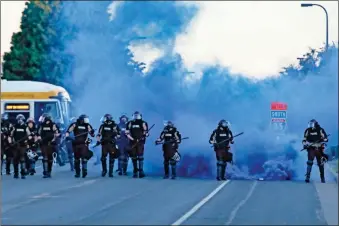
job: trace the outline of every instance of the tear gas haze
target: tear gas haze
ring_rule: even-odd
[[[90,116],[91,122],[95,127],[99,126],[99,119],[106,113],[111,113],[117,121],[122,112],[140,111],[149,125],[156,124],[147,142],[145,150],[145,169],[148,174],[162,174],[163,161],[161,148],[153,143],[163,129],[162,120],[172,120],[183,135],[191,138],[182,142],[180,149],[182,160],[179,164],[179,176],[192,176],[204,178],[214,177],[216,165],[214,152],[208,143],[209,136],[221,118],[231,122],[233,133],[245,132],[245,134],[236,138],[232,150],[235,156],[235,165],[227,168],[233,178],[250,178],[265,177],[269,179],[284,179],[288,177],[295,179],[304,179],[306,164],[306,154],[300,151],[302,136],[309,120],[315,117],[331,136],[330,144],[338,144],[338,51],[332,51],[326,65],[316,74],[309,73],[304,79],[298,79],[288,76],[255,80],[239,74],[235,75],[230,73],[229,68],[213,64],[202,69],[201,79],[189,83],[185,82],[188,72],[181,55],[174,50],[175,39],[182,33],[193,20],[199,9],[196,5],[171,2],[123,2],[115,7],[109,2],[66,2],[64,20],[73,25],[78,37],[68,44],[67,50],[75,55],[75,63],[70,88],[75,97],[76,114],[86,113]],[[279,101],[288,103],[288,131],[278,140],[269,128],[270,116],[270,102]],[[128,48],[132,43],[147,44],[162,50],[147,72],[139,70],[143,65],[133,61],[133,54]],[[109,6],[109,11],[115,15],[111,19],[107,12]]]

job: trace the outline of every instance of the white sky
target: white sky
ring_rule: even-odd
[[[13,32],[17,32],[20,29],[21,15],[25,7],[25,2],[27,1],[1,1],[1,56],[3,56],[4,52],[8,52],[10,49],[11,44],[10,43]]]
[[[300,1],[282,2],[262,2],[256,1],[244,2],[222,1],[214,2],[206,1],[197,3],[187,2],[178,2],[178,4],[199,4],[201,8],[197,15],[185,31],[176,38],[175,51],[181,54],[188,70],[199,72],[205,65],[218,64],[230,67],[232,72],[246,74],[253,77],[262,78],[279,72],[282,67],[295,62],[297,58],[306,52],[309,46],[320,47],[325,40],[325,15],[322,9],[318,7],[300,8]],[[11,34],[19,30],[21,16],[25,1],[1,1],[1,55],[10,49]],[[153,61],[162,56],[165,49],[157,49],[145,39],[139,46],[135,44],[130,47],[135,54],[135,60],[144,61],[149,66]],[[322,4],[329,11],[329,40],[338,42],[338,1],[310,1],[309,2]],[[109,19],[114,19],[115,7],[111,6],[108,12],[113,16]]]

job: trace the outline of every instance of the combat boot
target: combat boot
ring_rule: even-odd
[[[307,161],[307,167],[305,182],[308,183],[310,182],[310,177],[312,169],[313,161]]]
[[[87,175],[87,159],[84,158],[81,160],[82,164],[82,178],[85,178]]]
[[[109,162],[109,177],[111,177],[112,179],[113,175],[114,163],[114,159],[111,159],[110,157]]]
[[[319,168],[320,175],[321,181],[321,183],[325,183],[326,181],[325,182],[324,169],[324,165],[320,165]]]
[[[85,178],[87,175],[87,169],[82,169],[82,178]]]
[[[162,178],[167,179],[169,178],[169,164],[167,163],[168,164],[164,163],[164,177]]]
[[[133,166],[133,178],[137,178],[138,177],[138,173],[137,160],[135,159],[132,160]]]
[[[145,174],[143,170],[143,166],[144,158],[143,157],[139,157],[138,161],[139,165],[139,178],[144,178],[145,176]]]
[[[105,177],[107,173],[107,165],[106,158],[102,158],[101,160],[102,168],[102,175],[101,173],[102,177]]]
[[[75,173],[75,177],[78,178],[80,177],[80,159],[75,159],[74,162]]]
[[[226,163],[224,163],[221,167],[221,172],[220,179],[225,181],[226,179],[227,181],[226,177],[225,173],[226,175]]]
[[[219,182],[221,179],[221,169],[222,171],[221,166],[218,162],[217,167],[217,177],[216,178]]]
[[[176,166],[174,163],[172,166],[171,164],[171,169],[172,175],[171,179],[176,179]]]

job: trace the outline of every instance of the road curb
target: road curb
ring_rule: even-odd
[[[334,172],[336,171],[331,168],[333,167],[331,167],[327,164],[326,163],[327,167],[331,173],[333,175],[336,182],[338,185],[338,173]]]

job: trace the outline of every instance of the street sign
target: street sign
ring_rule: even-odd
[[[270,110],[271,116],[271,120],[270,125],[271,123],[271,128],[275,131],[280,131],[278,132],[285,131],[287,127],[287,104],[279,102],[274,102],[272,103],[271,104],[271,112]]]

